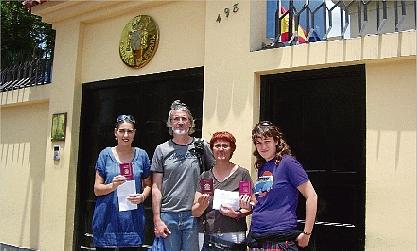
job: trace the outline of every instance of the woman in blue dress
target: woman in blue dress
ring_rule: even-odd
[[[135,135],[135,121],[132,115],[121,115],[117,117],[117,121],[114,133],[117,143],[115,147],[107,147],[100,152],[96,165],[96,172],[94,188],[94,192],[97,198],[93,219],[93,239],[96,250],[126,250],[139,250],[143,243],[144,239],[144,226],[145,222],[143,202],[149,196],[151,191],[150,164],[149,158],[147,154],[144,150],[137,147],[132,147],[132,143]]]

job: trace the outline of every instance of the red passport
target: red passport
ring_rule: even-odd
[[[133,170],[132,163],[120,163],[119,166],[120,170],[120,174],[125,177],[126,177],[127,180],[133,180]]]
[[[252,183],[250,181],[244,180],[246,181],[240,181],[239,184],[239,196],[246,195],[247,195],[251,196],[252,194]]]
[[[204,194],[214,195],[213,180],[214,179],[201,179],[200,182],[201,189],[201,193]]]

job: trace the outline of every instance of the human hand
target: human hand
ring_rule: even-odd
[[[303,233],[300,233],[296,240],[297,241],[297,245],[303,248],[308,246],[309,241],[310,237],[311,236]]]
[[[154,233],[156,237],[160,237],[165,238],[170,234],[171,234],[170,230],[168,228],[165,223],[161,220],[160,220],[154,224]]]
[[[112,181],[112,184],[113,188],[117,188],[117,187],[125,182],[126,182],[126,177],[125,177],[121,175],[118,175],[114,177]]]
[[[251,196],[247,195],[242,195],[240,198],[239,204],[240,208],[242,208],[248,210],[248,211],[252,211],[251,198]]]
[[[206,194],[202,194],[198,199],[197,202],[199,203],[200,207],[201,207],[205,210],[208,206],[209,205],[210,195]]]
[[[140,204],[144,202],[145,198],[143,194],[132,194],[127,197],[127,201],[128,199],[131,203],[136,204]]]
[[[242,213],[238,211],[234,211],[232,208],[225,206],[221,205],[220,208],[220,213],[226,216],[233,218],[238,218],[241,214]]]

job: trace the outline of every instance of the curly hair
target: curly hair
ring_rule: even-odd
[[[230,158],[231,158],[236,148],[236,140],[234,136],[230,133],[226,131],[220,131],[222,132],[217,132],[213,134],[211,139],[210,140],[210,147],[212,151],[214,146],[214,145],[217,141],[222,140],[223,140],[229,143],[231,148],[231,153]]]
[[[292,155],[290,146],[286,142],[282,130],[271,122],[267,121],[262,121],[255,125],[252,131],[252,140],[255,145],[258,139],[262,137],[272,137],[275,143],[277,143],[276,148],[275,160],[276,166],[281,161],[284,155]],[[256,157],[255,168],[258,168],[267,161],[260,155],[256,149],[253,154]]]

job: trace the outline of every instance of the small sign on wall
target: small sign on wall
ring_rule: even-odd
[[[66,117],[67,113],[58,113],[52,115],[52,119],[51,136],[51,141],[63,141],[65,140],[66,122]]]

